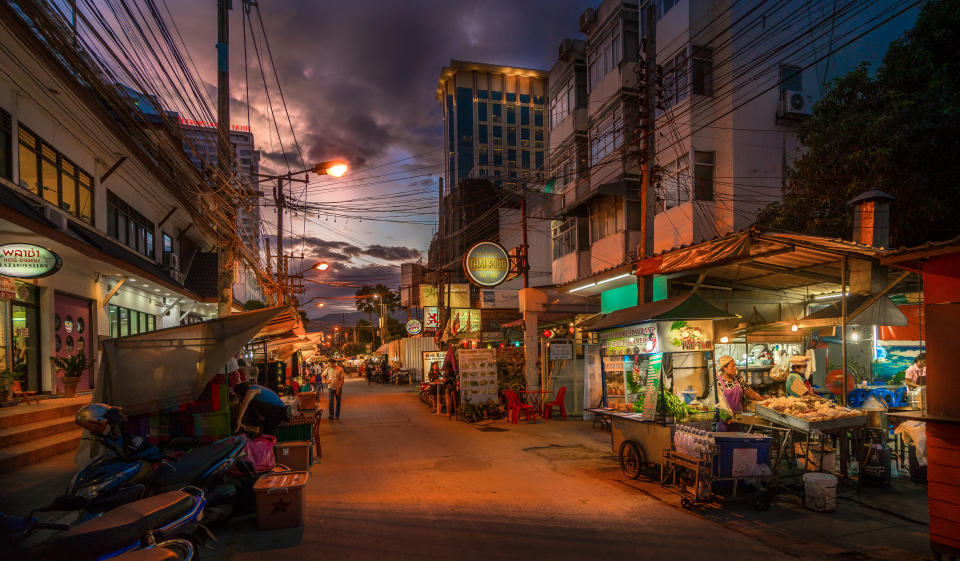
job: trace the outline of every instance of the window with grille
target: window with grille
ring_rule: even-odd
[[[552,237],[553,259],[555,260],[561,257],[577,250],[577,220],[575,216],[562,221],[552,221],[551,226]]]
[[[623,206],[619,198],[611,196],[601,199],[589,206],[589,214],[590,239],[592,243],[623,230],[624,224]]]
[[[609,155],[621,147],[623,136],[623,121],[621,109],[618,107],[599,120],[591,129],[590,134],[590,145],[591,165],[595,165]]]
[[[620,34],[620,28],[617,24],[605,35],[601,38],[597,40],[597,47],[591,52],[588,67],[589,87],[591,92],[609,72],[618,66],[622,59],[622,46]]]

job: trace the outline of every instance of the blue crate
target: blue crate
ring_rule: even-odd
[[[770,460],[771,437],[740,432],[714,432],[713,434],[717,447],[717,460],[714,466],[714,475],[718,477],[732,477],[734,451],[738,449],[757,449],[757,464],[769,464]]]

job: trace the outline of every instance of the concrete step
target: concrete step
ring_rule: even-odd
[[[56,455],[76,450],[80,442],[82,431],[78,429],[28,441],[0,449],[0,471],[12,470],[35,463]]]
[[[0,429],[0,452],[4,448],[25,442],[58,434],[63,432],[74,431],[79,427],[74,423],[74,419],[71,415],[70,417],[63,417],[31,423],[23,424],[10,428]]]
[[[78,409],[91,401],[89,396],[81,396],[76,398],[62,398],[44,399],[38,404],[24,404],[0,408],[0,430],[13,428],[24,425],[66,417],[74,418]]]

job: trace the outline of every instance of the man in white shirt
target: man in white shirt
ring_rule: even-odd
[[[333,420],[338,420],[339,418],[343,384],[345,379],[345,372],[339,361],[335,360],[324,370],[323,376],[326,380],[328,385],[328,402],[329,418]]]

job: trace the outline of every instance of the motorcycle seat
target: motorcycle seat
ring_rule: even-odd
[[[41,552],[44,557],[52,559],[96,559],[130,546],[146,536],[149,531],[158,529],[179,519],[189,513],[194,504],[194,499],[190,494],[179,491],[172,491],[123,505],[109,511],[98,517],[82,523],[50,538],[43,546]]]
[[[194,481],[206,471],[227,456],[233,450],[242,443],[244,436],[234,436],[196,449],[182,456],[173,464],[165,465],[158,469],[154,476],[156,489],[176,489],[190,483],[199,483]]]

